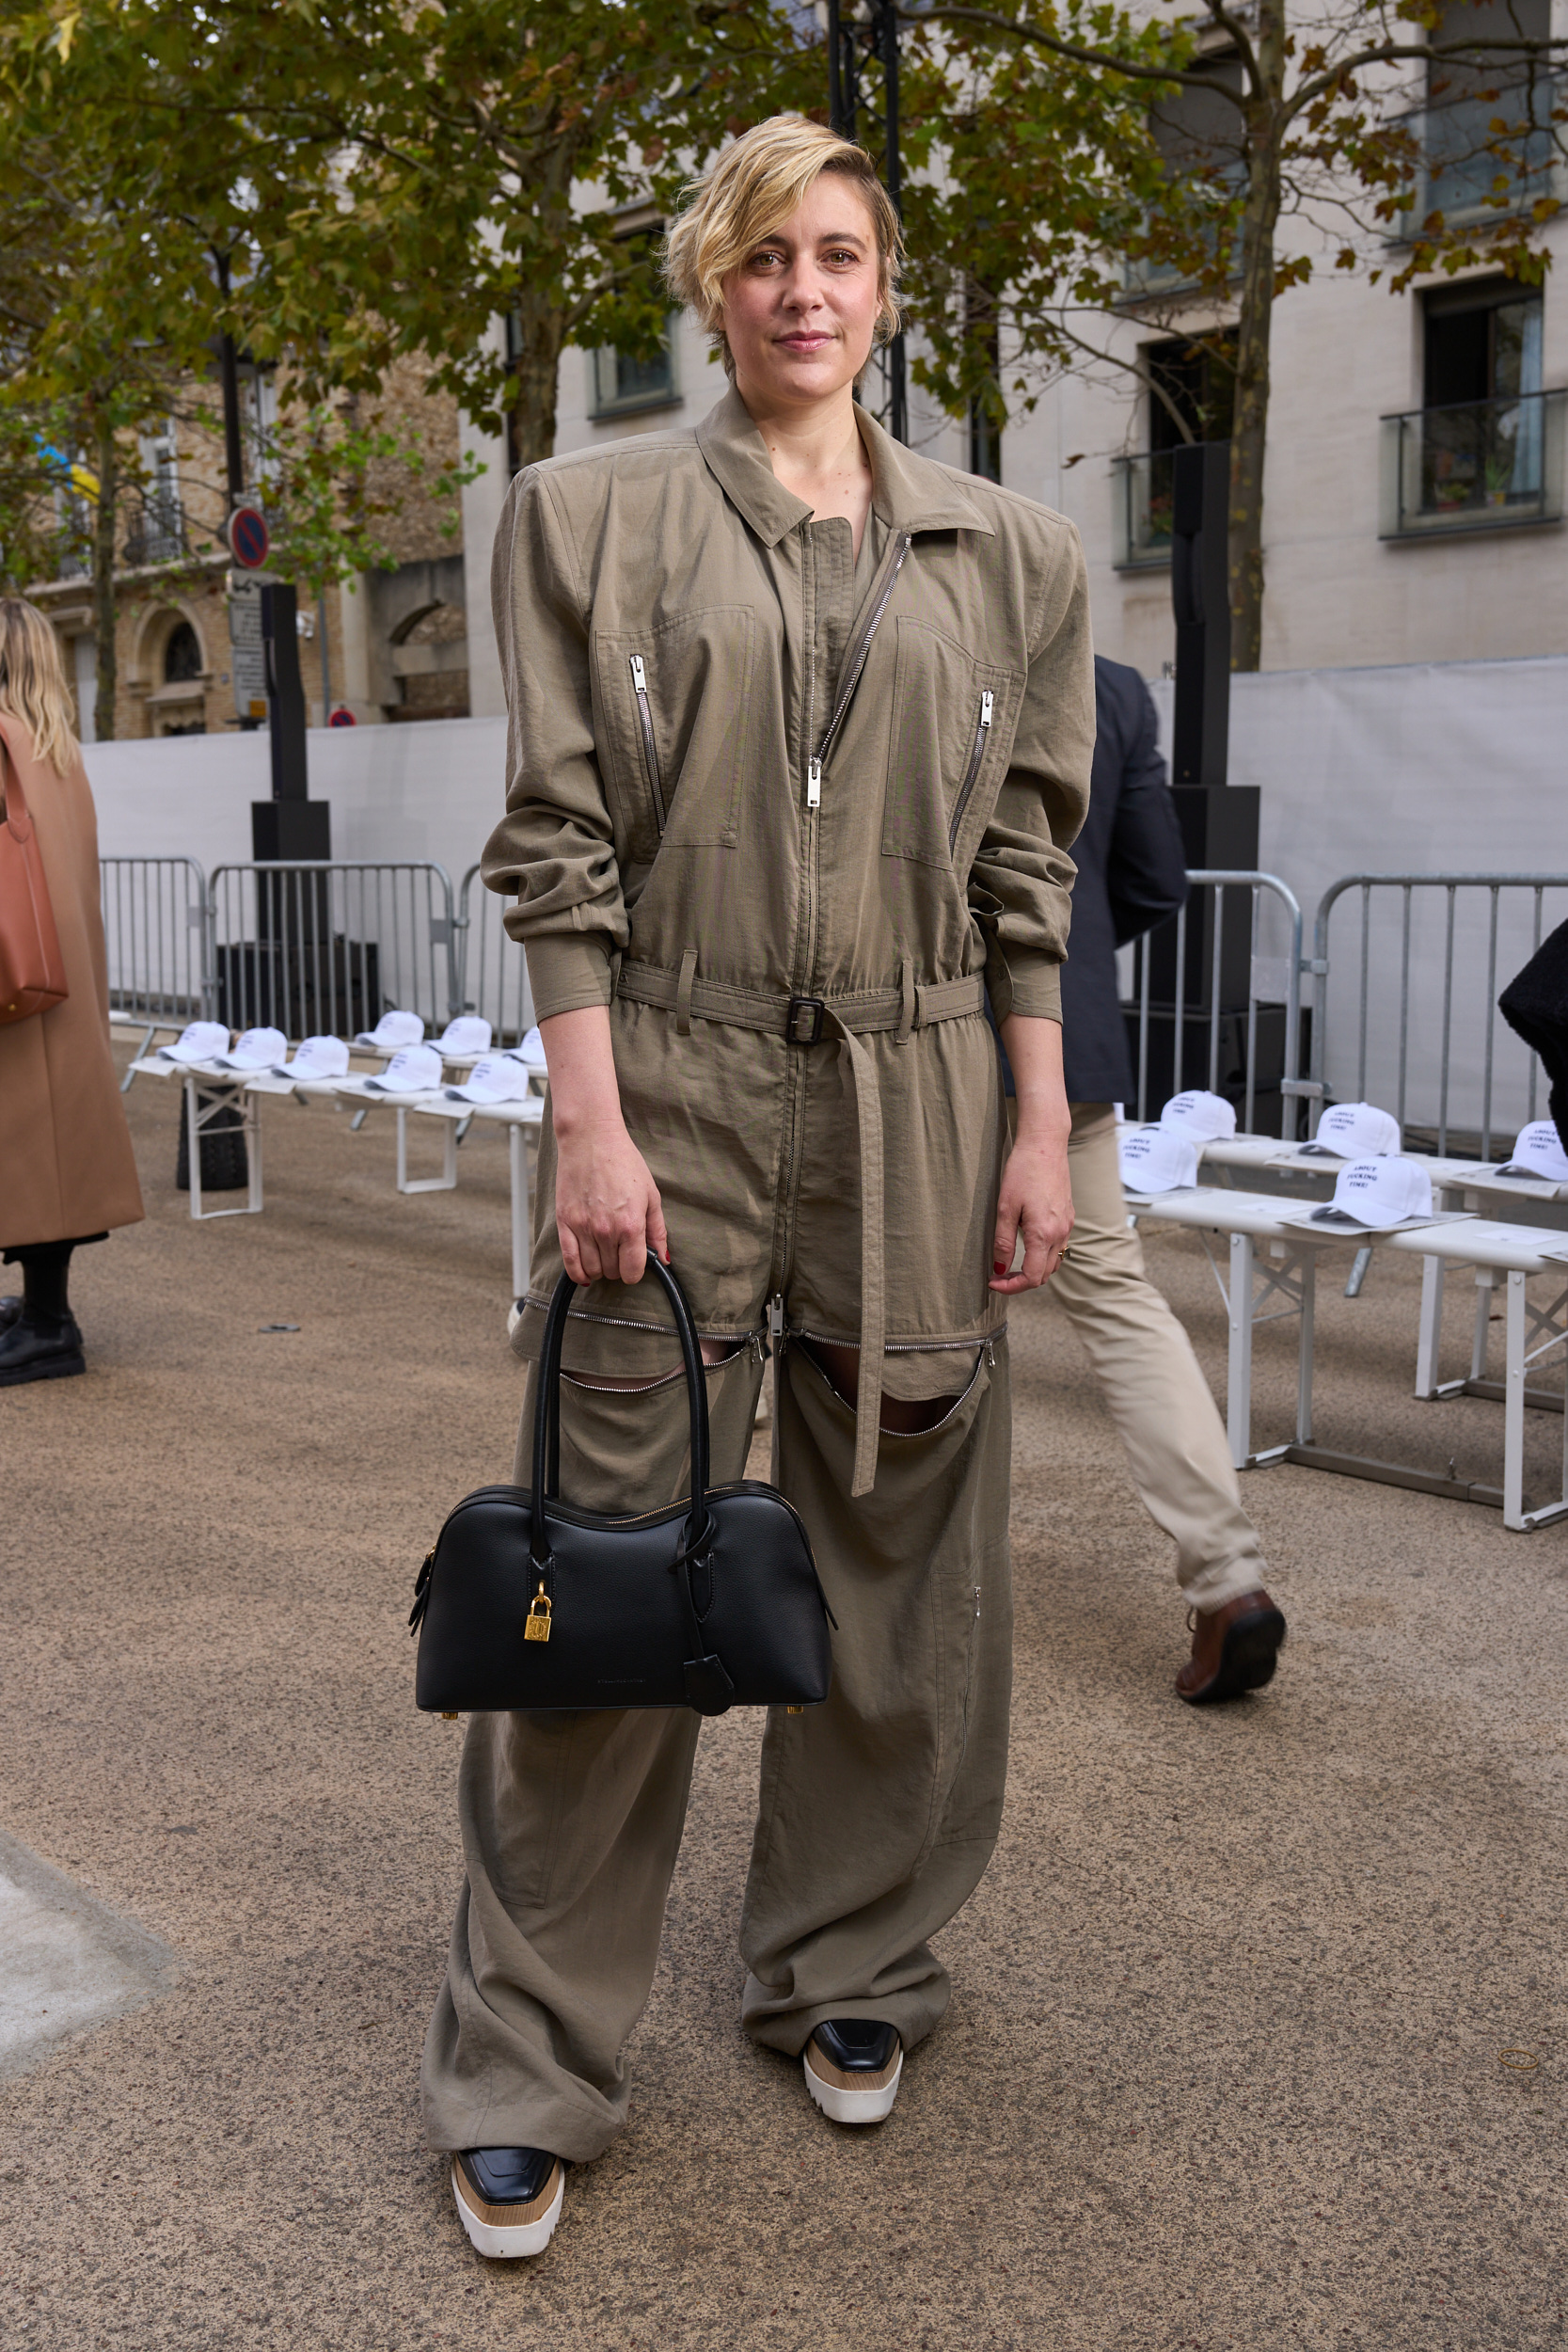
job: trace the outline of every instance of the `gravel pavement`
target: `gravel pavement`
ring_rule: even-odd
[[[0,2335],[8,2352],[527,2345],[546,2352],[852,2352],[1360,2348],[1451,2352],[1568,2344],[1564,2196],[1568,1528],[1509,1536],[1496,1512],[1288,1468],[1245,1482],[1291,1633],[1275,1686],[1231,1709],[1190,1711],[1169,1688],[1186,1642],[1165,1543],[1143,1518],[1078,1347],[1046,1299],[1015,1311],[1017,1677],[1010,1801],[994,1867],[942,1944],[957,1987],[947,2022],[911,2061],[894,2118],[862,2137],[825,2124],[794,2067],[743,2039],[736,1941],[759,1725],[738,1712],[705,1730],[654,1998],[635,2037],[631,2126],[603,2160],[570,2176],[564,2221],[539,2264],[488,2266],[470,2252],[417,2123],[416,2065],[462,1870],[452,1804],[457,1729],[416,1714],[405,1619],[417,1565],[451,1502],[508,1470],[522,1379],[507,1350],[506,1152],[475,1129],[453,1194],[396,1196],[391,1120],[268,1103],[265,1214],[193,1226],[173,1185],[175,1089],[139,1080],[128,1099],[150,1216],[78,1262],[89,1376],[0,1395],[0,1549],[8,1598],[0,1686],[0,1830],[109,1915],[110,1941],[160,1956],[141,2006],[45,2045],[7,2083],[0,2122]],[[1499,1482],[1501,1407],[1411,1400],[1418,1267],[1377,1264],[1359,1301],[1319,1289],[1320,1441]],[[1149,1260],[1222,1383],[1224,1314],[1199,1243],[1154,1240]],[[1292,1394],[1294,1327],[1259,1332],[1257,1438],[1285,1434]],[[1548,1493],[1562,1423],[1532,1413],[1527,1484]]]

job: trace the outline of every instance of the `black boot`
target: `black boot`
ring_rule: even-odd
[[[13,1295],[0,1296],[0,1333],[4,1331],[16,1322],[22,1312],[24,1302],[21,1297]]]
[[[0,1388],[85,1374],[82,1335],[70,1310],[68,1292],[70,1263],[73,1242],[28,1245],[10,1254],[24,1268],[24,1295],[18,1314],[0,1330]]]

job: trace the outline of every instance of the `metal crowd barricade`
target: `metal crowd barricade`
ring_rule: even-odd
[[[392,1008],[416,1012],[436,1033],[461,1007],[461,977],[451,881],[443,866],[424,861],[233,865],[214,868],[209,893],[214,1017],[235,1029],[275,1025],[293,1040],[312,1033],[351,1037],[374,1026],[382,1012]]]
[[[208,949],[206,879],[198,863],[182,856],[112,856],[100,859],[101,893],[111,1017],[120,1025],[140,1025],[145,1031],[138,1052],[145,1053],[157,1027],[182,1027],[211,1011],[212,979]],[[128,1070],[120,1090],[129,1089],[133,1073]]]
[[[1479,1136],[1479,1161],[1491,1160],[1500,1080],[1506,1135],[1538,1117],[1540,1063],[1497,1016],[1497,996],[1542,943],[1546,891],[1568,891],[1568,874],[1367,873],[1343,876],[1327,889],[1318,906],[1314,933],[1310,1091],[1320,1106],[1328,1089],[1342,1099],[1374,1099],[1406,1125],[1433,1133],[1437,1156],[1448,1155],[1453,1128],[1466,1139]],[[1331,916],[1341,897],[1360,892],[1359,972],[1353,1052],[1341,1052],[1329,1018]],[[1373,893],[1399,893],[1398,937],[1373,916]],[[1388,1017],[1396,987],[1399,1010],[1397,1028]],[[1558,904],[1553,926],[1568,914],[1568,903]],[[1456,964],[1464,970],[1456,1004]]]
[[[1193,1086],[1241,1098],[1243,1127],[1252,1132],[1259,1092],[1280,1093],[1283,1129],[1291,1123],[1294,1099],[1307,1090],[1300,1078],[1301,979],[1303,914],[1295,896],[1281,879],[1264,871],[1190,869],[1188,904],[1135,944],[1132,1002],[1122,1009],[1135,1019],[1136,1115],[1141,1121],[1158,1116],[1161,1104],[1150,1097],[1150,1052],[1153,1030],[1168,1022],[1171,1033],[1170,1093]],[[1212,932],[1207,969],[1192,988],[1189,926],[1195,896],[1212,891],[1212,907],[1199,906],[1199,917]],[[1260,1015],[1277,1010],[1283,1015],[1279,1047],[1279,1078],[1259,1087],[1260,1048],[1266,1025]],[[1273,900],[1282,912],[1285,941],[1282,951],[1269,958],[1259,954],[1265,900]],[[1244,941],[1227,900],[1227,891],[1250,894]],[[1154,994],[1155,961],[1169,965],[1170,995]],[[1244,986],[1227,989],[1242,948],[1247,957]]]
[[[459,897],[458,929],[461,938],[461,987],[465,1009],[490,1020],[497,1046],[518,1043],[535,1022],[525,952],[506,932],[503,919],[505,901],[483,886],[478,864],[465,872]]]

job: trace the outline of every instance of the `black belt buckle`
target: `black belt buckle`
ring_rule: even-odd
[[[806,996],[795,996],[790,1000],[786,1017],[785,1035],[787,1041],[803,1046],[815,1045],[820,1040],[825,1010],[823,1000]]]

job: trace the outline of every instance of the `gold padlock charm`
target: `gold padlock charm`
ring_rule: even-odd
[[[551,1631],[551,1603],[542,1587],[531,1603],[525,1624],[525,1641],[548,1643]]]

